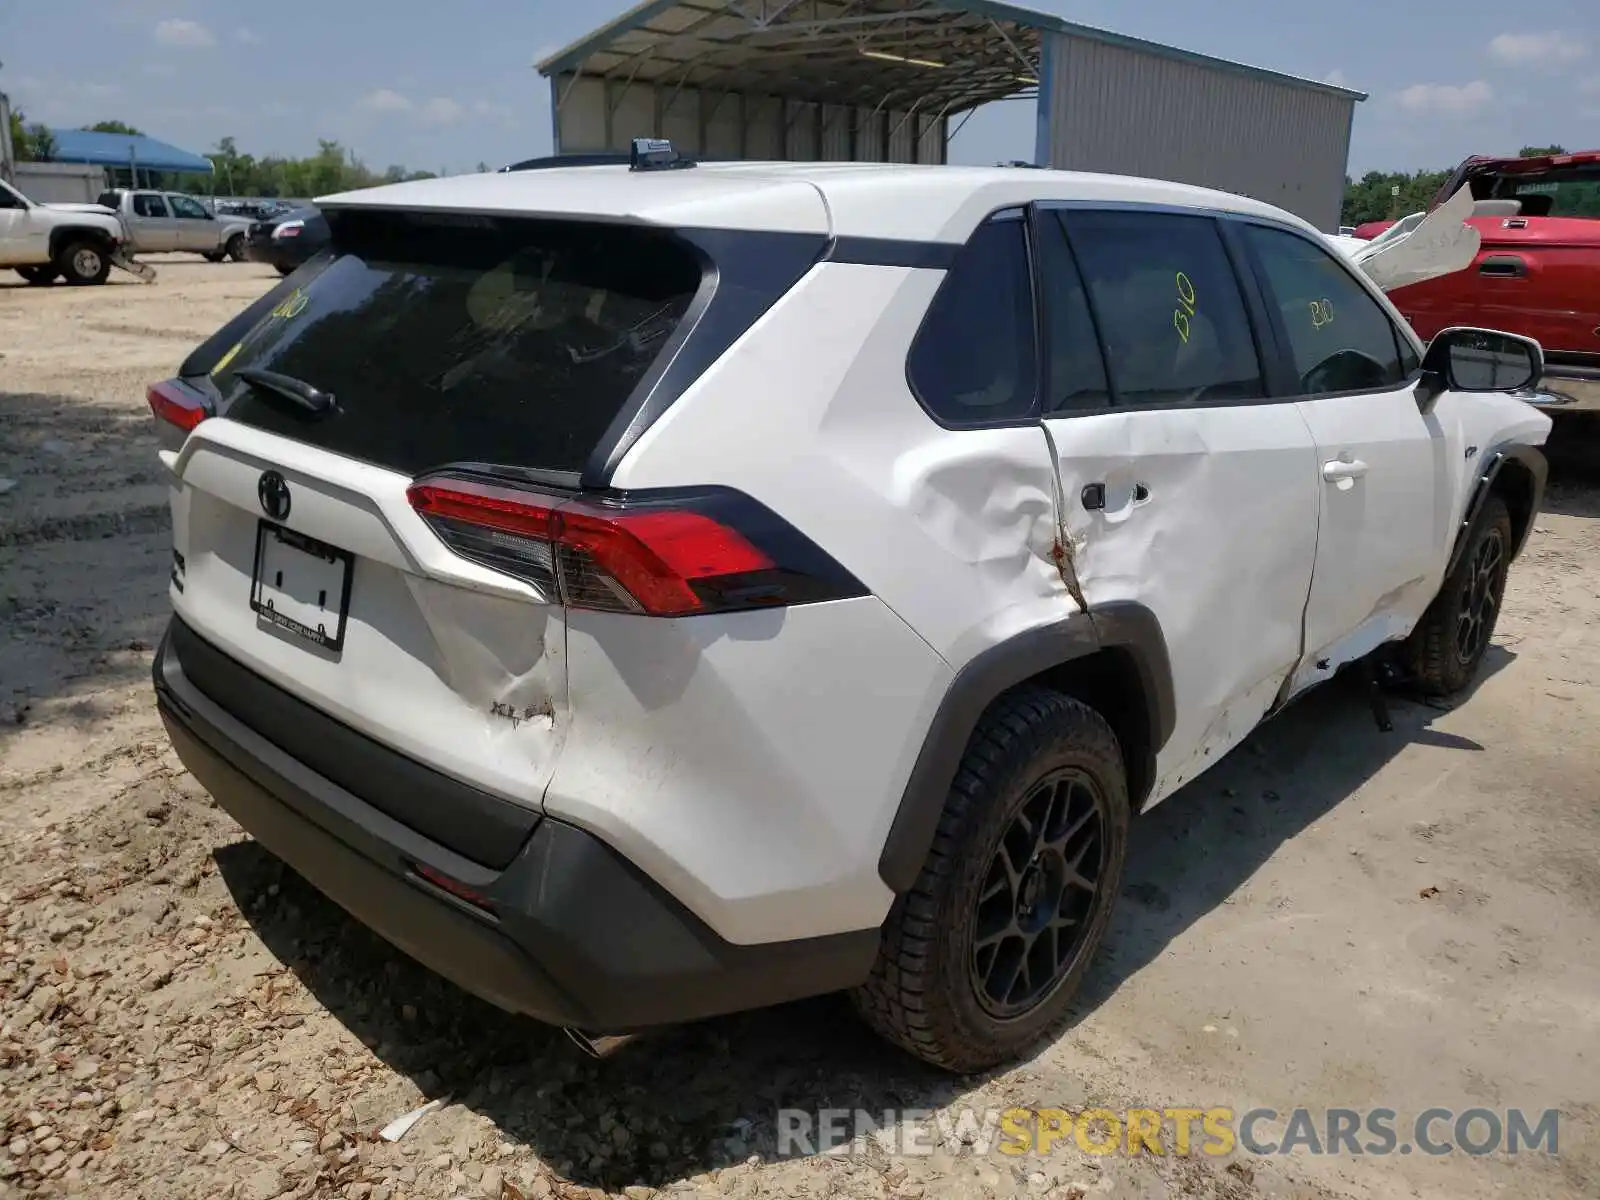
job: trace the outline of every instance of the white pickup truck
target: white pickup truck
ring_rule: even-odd
[[[147,265],[133,261],[127,232],[115,211],[97,205],[75,204],[37,204],[4,182],[0,180],[0,268],[14,268],[29,284],[46,285],[60,278],[74,285],[103,284],[114,265],[148,282],[155,278],[155,272]]]
[[[228,258],[243,262],[247,231],[252,222],[247,218],[217,214],[195,197],[177,193],[148,190],[111,189],[98,196],[98,204],[116,212],[128,234],[132,249],[138,253],[193,252],[215,263]]]

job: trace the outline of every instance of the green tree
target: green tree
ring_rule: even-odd
[[[182,175],[162,177],[140,170],[141,182],[149,181],[152,186],[168,186],[202,195],[303,198],[435,176],[432,172],[415,172],[396,164],[379,173],[369,168],[348,148],[334,140],[319,140],[316,154],[297,159],[274,154],[258,158],[240,151],[235,137],[221,137],[209,155],[214,170],[207,176]],[[21,112],[12,110],[12,137],[19,162],[53,156],[57,146],[47,130],[29,123]],[[108,120],[85,128],[94,131],[140,136],[141,131],[122,121]]]
[[[27,132],[25,115],[21,110],[13,108],[9,113],[10,139],[17,161],[28,161],[31,157],[31,149]]]
[[[52,131],[41,124],[35,124],[28,128],[28,139],[30,155],[34,161],[47,162],[53,160],[58,149],[58,145]]]
[[[1347,179],[1341,224],[1358,225],[1372,221],[1397,218],[1426,209],[1449,175],[1446,170],[1425,170],[1412,173],[1370,171],[1358,181]]]
[[[1566,149],[1559,145],[1551,145],[1542,147],[1526,146],[1519,150],[1519,156],[1524,158],[1563,155],[1567,153]]]

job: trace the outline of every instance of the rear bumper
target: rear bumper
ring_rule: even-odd
[[[303,264],[311,255],[293,239],[282,241],[269,238],[247,238],[244,254],[246,260],[262,263],[280,269],[293,270]]]
[[[470,992],[508,1011],[597,1033],[621,1033],[759,1007],[855,986],[867,977],[877,950],[876,930],[755,947],[726,943],[600,840],[575,826],[543,818],[503,871],[477,864],[419,833],[317,773],[240,721],[190,681],[173,646],[174,636],[197,638],[175,618],[155,657],[153,675],[160,712],[178,756],[221,806],[261,843],[349,913],[413,958]],[[442,873],[487,898],[483,909],[423,879],[418,865]]]

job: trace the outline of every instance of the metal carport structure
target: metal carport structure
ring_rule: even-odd
[[[994,0],[647,0],[536,66],[550,82],[556,154],[625,150],[634,136],[668,137],[683,151],[705,158],[943,163],[958,123],[983,103],[1005,99],[1037,98],[1036,163],[1053,167],[1146,175],[1221,188],[1275,202],[1330,230],[1338,223],[1354,106],[1364,93],[1115,34]]]
[[[200,175],[213,173],[214,167],[209,159],[144,134],[129,134],[73,129],[51,129],[56,145],[52,157],[54,161],[96,165],[127,173],[129,183],[136,187],[140,185],[140,177],[151,173]]]

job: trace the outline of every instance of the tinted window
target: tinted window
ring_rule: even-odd
[[[448,462],[473,462],[578,471],[674,332],[701,282],[699,259],[684,243],[663,232],[628,226],[371,213],[344,215],[332,259],[250,330],[213,378],[228,405],[227,416],[343,454],[413,474]],[[250,365],[298,378],[334,395],[339,411],[321,421],[237,379],[236,370]]]
[[[1032,412],[1036,390],[1036,346],[1026,231],[1021,219],[997,219],[984,224],[958,253],[929,309],[911,349],[908,366],[910,381],[926,406],[940,419],[956,424],[1018,418]]]
[[[185,196],[172,196],[170,202],[175,216],[188,219],[208,219],[210,213],[197,201]]]
[[[0,184],[0,208],[22,208],[26,207],[18,196],[11,192],[8,187]]]
[[[1215,222],[1208,217],[1129,212],[1070,212],[1062,215],[1098,318],[1117,404],[1139,405],[1261,398],[1265,393],[1260,365],[1238,282]]]
[[[1400,367],[1403,374],[1407,379],[1421,369],[1421,359],[1408,339],[1396,331],[1395,336],[1400,355]]]
[[[1041,210],[1036,227],[1040,236],[1041,296],[1046,318],[1047,370],[1044,414],[1105,407],[1111,402],[1102,352],[1081,278],[1057,214]]]
[[[160,196],[148,194],[136,194],[133,199],[133,209],[136,215],[143,217],[167,217],[168,213],[164,200]]]
[[[1257,226],[1246,226],[1246,235],[1262,264],[1270,293],[1269,303],[1276,305],[1288,338],[1302,394],[1377,390],[1402,384],[1407,374],[1400,361],[1398,340],[1387,313],[1331,254],[1298,234]]]
[[[1521,215],[1529,217],[1600,217],[1600,167],[1593,164],[1581,164],[1572,167],[1545,172],[1535,178],[1499,177],[1486,189],[1482,184],[1474,184],[1474,195],[1485,192],[1496,197],[1514,197],[1521,201]]]

